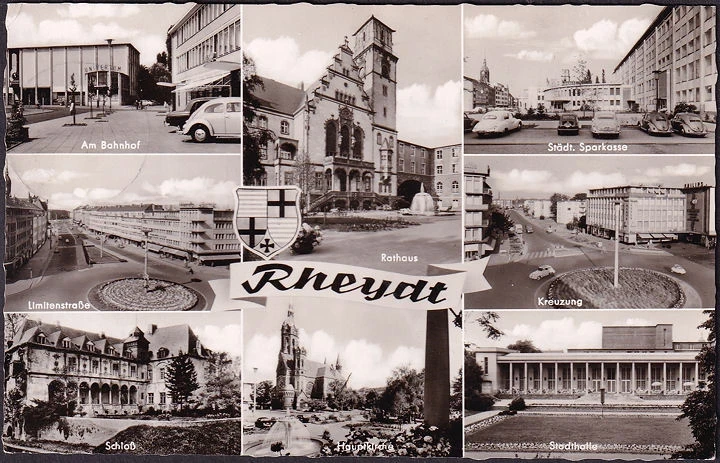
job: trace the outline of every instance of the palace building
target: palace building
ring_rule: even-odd
[[[394,30],[372,15],[353,35],[353,44],[346,38],[319,79],[307,87],[293,87],[261,76],[262,84],[252,90],[252,96],[257,103],[252,107],[256,114],[250,133],[263,132],[269,137],[268,143],[260,148],[260,161],[265,171],[255,182],[260,185],[299,185],[309,192],[307,210],[314,211],[333,208],[368,209],[392,205],[399,195],[408,201],[423,188],[437,201],[441,199],[435,189],[436,182],[434,156],[436,149],[398,140],[396,119],[397,107],[397,57],[392,46]],[[453,203],[446,197],[442,203],[445,208]],[[459,168],[456,180],[460,181]]]
[[[10,48],[6,51],[6,61],[4,94],[6,106],[17,100],[25,104],[66,104],[72,101],[79,105],[88,105],[91,99],[95,103],[107,96],[108,86],[110,87],[112,104],[129,105],[137,99],[137,78],[140,67],[140,53],[131,43],[114,43],[108,39],[108,43],[98,44],[38,47]]]
[[[597,392],[602,388],[609,393],[662,394],[686,394],[700,387],[706,379],[696,357],[706,342],[678,342],[673,339],[673,326],[669,324],[659,324],[654,326],[602,326],[602,347],[593,349],[573,349],[533,353],[524,353],[500,347],[485,348],[469,345],[469,349],[483,370],[482,393],[540,394],[551,394]]]
[[[325,399],[331,391],[330,386],[336,381],[342,383],[342,387],[346,387],[349,376],[345,376],[339,355],[334,364],[328,364],[325,360],[321,363],[307,359],[307,350],[300,345],[298,328],[295,326],[294,313],[291,306],[281,328],[281,344],[276,371],[276,381],[275,396],[276,402],[281,403],[283,408],[301,409],[311,399]]]
[[[146,240],[149,244],[149,250],[160,254],[195,262],[205,265],[225,264],[240,261],[241,246],[234,229],[235,210],[215,208],[213,204],[199,204],[183,203],[177,206],[167,206],[150,204],[101,206],[83,206],[73,210],[73,221],[88,231],[96,234],[103,239],[115,240],[118,245],[129,245],[143,246]]]
[[[76,410],[81,410],[89,416],[134,414],[146,411],[151,407],[157,410],[169,410],[174,406],[165,382],[165,372],[169,363],[178,356],[188,355],[194,366],[200,388],[195,394],[201,392],[205,381],[205,369],[209,352],[188,325],[161,327],[150,325],[145,333],[137,327],[125,338],[108,337],[103,333],[90,332],[34,319],[25,319],[12,340],[7,340],[5,352],[5,392],[19,387],[27,405],[32,405],[34,400],[50,400],[58,395],[73,394],[77,404]]]

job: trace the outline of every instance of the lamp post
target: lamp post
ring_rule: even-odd
[[[258,369],[257,367],[253,367],[253,401],[252,408],[253,414],[256,410],[257,398],[256,399],[257,391],[257,373]]]
[[[112,80],[111,75],[113,67],[113,63],[112,44],[113,39],[106,39],[108,46],[109,55],[110,63],[110,68],[108,72],[108,85],[109,107],[109,113],[112,109]]]
[[[149,244],[148,237],[149,239],[149,234],[153,229],[143,226],[140,231],[144,234],[145,238],[144,261],[144,276],[143,274],[144,282],[144,287],[147,292],[149,285],[148,262],[148,254]]]
[[[621,204],[620,201],[615,201],[614,205],[615,213],[615,245],[614,268],[614,287],[618,289],[619,283],[619,245],[620,223],[620,208]]]

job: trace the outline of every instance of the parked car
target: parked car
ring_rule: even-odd
[[[526,233],[530,234],[535,232],[534,231],[534,230],[532,226],[531,225],[527,225],[526,228]]]
[[[686,270],[681,265],[677,264],[676,264],[671,267],[671,272],[678,274],[682,274],[682,275],[686,274]]]
[[[184,125],[183,130],[183,135],[189,135],[197,142],[205,142],[214,137],[240,138],[242,134],[243,115],[241,98],[237,97],[224,97],[214,99],[205,103],[192,114]]]
[[[201,97],[190,100],[187,104],[184,109],[170,112],[165,116],[165,123],[171,126],[175,126],[181,129],[190,116],[203,104],[208,101],[216,98],[213,97]]]
[[[698,114],[688,113],[678,113],[671,120],[672,127],[674,131],[685,136],[698,136],[703,137],[707,135],[707,130]]]
[[[647,133],[653,135],[671,135],[673,131],[669,118],[666,114],[658,112],[650,112],[645,114],[640,122],[640,128]]]
[[[546,277],[555,275],[555,271],[553,267],[549,265],[540,265],[538,269],[530,273],[529,278],[534,280],[538,280],[542,279]]]
[[[570,134],[579,135],[580,125],[579,120],[576,114],[572,113],[564,113],[559,115],[558,127],[557,129],[558,135]]]
[[[490,111],[483,115],[481,119],[476,123],[472,130],[475,133],[479,136],[494,134],[506,134],[514,130],[521,128],[522,122],[518,119],[516,119],[510,111],[500,110]]]
[[[619,137],[620,133],[620,124],[614,112],[606,111],[600,111],[602,112],[597,112],[592,120],[591,129],[592,136],[597,137],[603,135],[609,135]]]
[[[255,425],[255,427],[260,429],[264,429],[269,428],[278,421],[274,418],[264,417],[260,417],[256,420]]]
[[[548,226],[546,229],[546,232],[549,233],[553,233],[554,231],[554,230],[552,226]]]
[[[471,132],[475,125],[478,121],[480,116],[482,115],[478,114],[472,114],[464,113],[464,132]]]

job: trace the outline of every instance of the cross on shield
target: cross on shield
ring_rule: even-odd
[[[235,228],[239,239],[247,249],[264,259],[268,260],[291,246],[297,237],[301,226],[300,205],[301,190],[295,186],[279,186],[277,187],[237,187],[236,192],[236,200]]]

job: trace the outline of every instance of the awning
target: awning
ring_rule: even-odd
[[[206,73],[199,76],[195,79],[189,80],[185,82],[177,84],[177,88],[172,92],[174,93],[181,91],[187,91],[204,87],[211,87],[214,82],[221,80],[229,76],[229,72],[215,72],[211,73]],[[221,86],[227,86],[226,84]]]
[[[197,257],[202,261],[213,261],[240,260],[241,257],[239,252],[238,254],[226,255],[202,255]]]
[[[651,234],[651,237],[654,239],[660,239],[664,238],[664,235],[660,234]]]
[[[638,238],[643,239],[651,239],[652,237],[652,235],[648,234],[644,234],[640,233],[642,234],[638,234]]]

